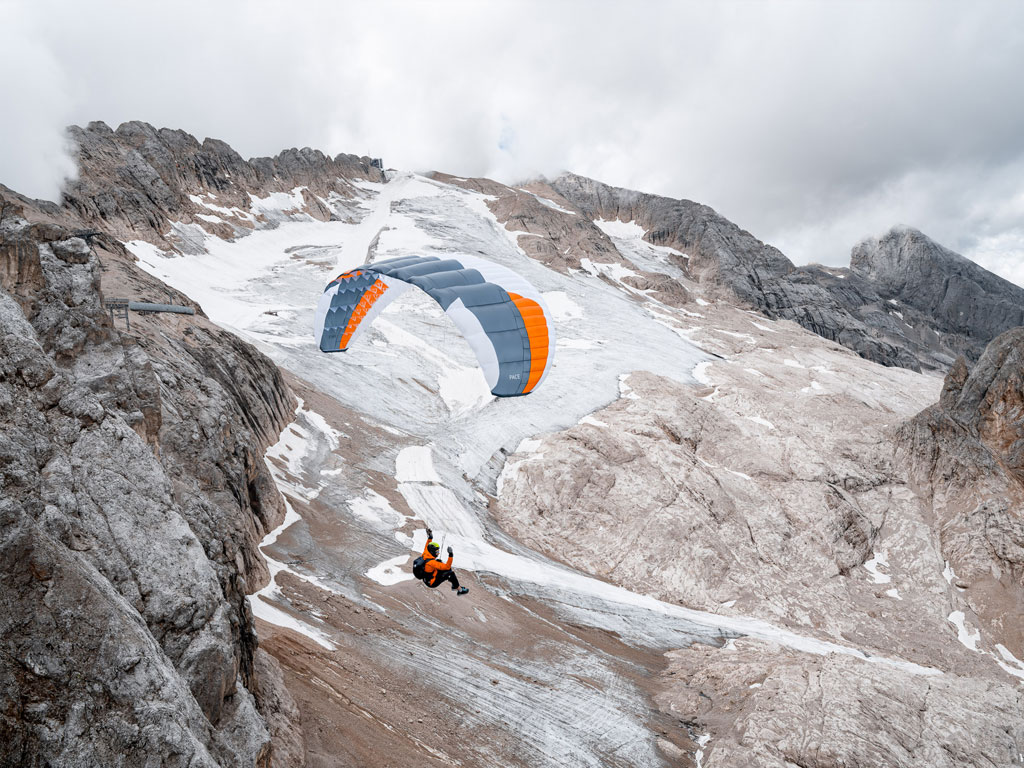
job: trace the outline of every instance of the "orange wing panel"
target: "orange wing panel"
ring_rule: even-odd
[[[523,394],[529,393],[536,385],[543,374],[548,355],[549,339],[547,323],[542,309],[538,303],[533,300],[514,293],[509,293],[510,297],[522,316],[529,340],[531,357],[529,378],[523,390]]]
[[[379,279],[365,291],[354,309],[339,343],[339,350],[346,349],[351,337],[372,306],[388,287],[383,280]]]

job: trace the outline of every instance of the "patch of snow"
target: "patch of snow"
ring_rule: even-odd
[[[541,439],[526,438],[521,440],[516,450],[517,453],[534,453],[541,447],[542,443]]]
[[[264,455],[279,485],[287,482],[289,491],[309,501],[320,494],[321,487],[312,488],[302,483],[303,463],[309,454],[314,451],[321,441],[326,442],[329,450],[334,451],[339,445],[340,433],[330,427],[322,416],[303,407],[303,402],[299,398],[299,405],[296,411],[298,418],[286,427],[277,443],[269,447]],[[283,471],[270,461],[274,459],[284,465]],[[288,479],[282,474],[287,473]]]
[[[632,391],[631,387],[626,383],[630,375],[629,373],[619,375],[619,394],[621,398],[637,400],[641,399],[639,395]]]
[[[670,330],[681,338],[689,342],[688,335],[700,329],[695,327],[691,328],[684,328],[676,325],[672,318],[668,318],[664,314],[653,311],[648,308],[658,324]]]
[[[608,427],[608,424],[595,418],[591,415],[587,415],[582,418],[577,424],[584,425],[589,425],[597,427]]]
[[[902,600],[902,598],[899,594],[896,588],[891,589],[887,590],[886,589],[885,594],[890,597],[898,600]]]
[[[713,328],[712,331],[722,334],[745,340],[756,344],[756,340],[751,335],[742,333],[735,332],[717,328]]]
[[[750,321],[752,325],[761,330],[767,332],[772,333],[776,333],[776,330],[755,321]]]
[[[140,240],[133,240],[124,242],[126,247],[136,258],[145,269],[146,265],[151,265],[159,263],[164,260],[179,258],[177,254],[172,251],[164,251],[156,246],[146,241]]]
[[[627,277],[636,276],[636,273],[622,265],[614,262],[604,263],[596,263],[588,258],[581,258],[580,263],[584,270],[595,277],[604,276],[621,283],[623,278]],[[637,291],[626,284],[624,287]]]
[[[556,349],[577,349],[584,350],[595,349],[600,346],[600,342],[584,339],[568,339],[560,337],[556,339]]]
[[[222,218],[218,216],[196,213],[195,217],[207,222],[216,224],[220,224],[225,223]]]
[[[265,455],[265,462],[279,489],[283,492],[286,514],[281,524],[267,534],[258,546],[266,562],[270,576],[268,584],[248,598],[252,612],[257,617],[272,624],[290,629],[307,637],[328,650],[335,650],[336,646],[326,633],[293,616],[276,605],[282,596],[276,580],[279,573],[285,571],[326,591],[336,592],[318,578],[298,572],[273,558],[264,549],[273,545],[284,531],[301,519],[289,501],[287,493],[299,491],[301,495],[309,497],[309,492],[303,493],[301,488],[289,478],[285,478],[273,459],[281,460],[287,465],[290,476],[298,476],[302,459],[308,450],[308,441],[303,441],[300,445],[298,456],[293,458],[289,454],[297,451],[293,446],[296,433],[310,435],[310,411],[304,409],[300,399],[296,412],[297,419],[286,427],[277,443],[269,448]]]
[[[599,229],[610,237],[626,239],[643,239],[647,232],[639,225],[635,221],[625,222],[618,220],[608,220],[598,219],[593,222]]]
[[[725,471],[749,481],[753,479],[748,475],[728,468],[713,464],[698,456],[697,459],[702,465],[710,469],[717,469]]]
[[[693,369],[692,374],[693,378],[700,383],[706,386],[714,386],[714,382],[710,378],[707,373],[712,363],[709,361],[699,362]]]
[[[695,297],[695,301],[698,305],[703,306],[709,306],[710,304],[711,303],[702,298],[698,296],[699,297]]]
[[[887,555],[885,552],[875,551],[872,558],[864,563],[864,567],[872,576],[874,584],[883,584],[891,582],[891,576],[880,572],[879,568],[884,567],[888,567]]]
[[[1002,658],[1002,660],[995,658],[1000,667],[1010,674],[1016,676],[1024,681],[1024,663],[1015,657],[1006,647],[1001,644],[996,644],[995,648]]]
[[[786,366],[802,369],[805,369],[805,366],[793,359],[788,358],[783,361]]]
[[[395,510],[387,499],[371,489],[365,489],[362,497],[351,498],[347,502],[350,509],[355,516],[370,523],[376,528],[384,530],[393,530],[402,527],[408,518]]]
[[[695,753],[695,762],[696,768],[702,768],[703,763],[702,763],[705,752],[704,749],[710,740],[710,734],[704,734],[698,738],[697,742],[698,748]]]
[[[251,211],[259,214],[293,214],[302,210],[305,203],[302,192],[306,187],[294,187],[289,193],[279,192],[270,193],[266,198],[260,198],[249,194]]]
[[[775,429],[774,425],[769,421],[759,416],[745,416],[744,418],[748,420],[771,429]]]
[[[751,368],[744,368],[744,371],[760,377],[764,377],[763,373],[755,369]]]
[[[952,611],[946,619],[957,628],[958,634],[958,640],[967,648],[972,651],[978,651],[977,645],[980,639],[980,630],[975,629],[973,632],[965,625],[965,615],[963,611]]]
[[[400,582],[415,579],[412,573],[401,568],[409,559],[410,555],[401,555],[394,558],[387,560],[368,570],[365,575],[374,581],[385,586],[391,586]]]
[[[495,397],[490,391],[482,370],[478,368],[454,368],[447,370],[443,369],[438,377],[439,393],[453,417],[460,417],[491,402]]]
[[[543,197],[535,193],[520,188],[521,191],[531,195],[540,202],[547,207],[562,213],[570,215],[577,215],[577,212],[568,210],[560,206],[552,200]]]

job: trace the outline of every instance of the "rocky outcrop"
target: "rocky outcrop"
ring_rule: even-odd
[[[645,238],[654,244],[672,247],[688,254],[688,274],[711,293],[760,311],[769,317],[793,320],[811,331],[847,347],[866,358],[888,366],[946,370],[959,354],[975,359],[987,343],[999,333],[1024,323],[1024,291],[912,230],[895,230],[879,240],[866,241],[854,248],[850,270],[815,266],[795,267],[780,251],[762,242],[706,206],[613,187],[574,174],[564,174],[549,183],[551,188],[588,217],[634,221],[647,231]]]
[[[837,766],[904,766],[908,768],[956,768],[981,765],[1006,767],[1019,765],[1024,739],[1024,693],[1013,682],[976,679],[954,673],[940,676],[920,676],[842,655],[806,656],[751,640],[740,640],[731,648],[719,650],[697,645],[668,654],[669,665],[662,677],[663,692],[656,698],[663,711],[674,714],[688,713],[689,726],[699,739],[705,768],[744,768],[755,765],[767,768],[833,768]]]
[[[592,221],[573,208],[562,208],[572,205],[551,189],[533,184],[519,188],[509,187],[488,179],[465,179],[435,172],[432,178],[486,195],[489,209],[506,228],[515,235],[519,246],[530,257],[552,268],[564,273],[569,269],[581,269],[580,258],[587,258],[603,263],[621,263],[622,259],[611,240],[594,225]],[[542,192],[548,197],[540,196],[536,192]]]
[[[984,641],[1004,646],[1018,658],[1024,658],[1024,327],[1005,333],[993,341],[972,369],[961,358],[946,378],[940,401],[911,420],[900,430],[900,454],[917,486],[917,492],[927,500],[941,535],[942,550],[955,576],[962,608],[970,620],[978,622]]]
[[[683,306],[691,300],[686,288],[666,274],[642,270],[637,265],[627,262],[609,237],[554,189],[540,181],[529,182],[521,187],[509,187],[488,179],[466,179],[435,172],[432,178],[486,195],[488,207],[497,219],[515,236],[518,247],[530,257],[562,273],[585,269],[584,261],[601,265],[627,265],[634,274],[624,280],[625,284],[642,291],[670,306]]]
[[[347,216],[341,202],[353,196],[352,180],[384,181],[383,172],[368,158],[342,154],[332,158],[310,148],[287,150],[272,158],[245,160],[226,143],[215,139],[198,140],[182,130],[160,129],[134,120],[113,130],[100,121],[81,128],[74,125],[68,130],[78,149],[79,177],[64,190],[63,209],[72,212],[82,225],[99,228],[121,240],[142,239],[184,252],[197,252],[204,232],[227,238],[244,235],[256,227],[275,226],[285,217],[254,204],[254,199],[290,192],[293,211],[322,220]]]
[[[5,765],[265,765],[270,758],[269,736],[253,692],[257,691],[256,640],[245,594],[266,576],[255,545],[284,512],[261,455],[289,418],[294,402],[275,367],[252,348],[199,318],[139,318],[129,338],[113,328],[102,304],[99,252],[108,270],[132,270],[130,257],[111,237],[92,237],[93,245],[57,224],[29,224],[15,205],[6,200],[0,225],[0,252],[4,257],[0,295],[0,558],[5,576],[0,591],[0,686],[4,691],[0,723],[0,762]]]
[[[793,265],[780,251],[763,243],[710,208],[688,200],[677,200],[613,187],[573,174],[564,174],[550,182],[551,187],[592,219],[599,218],[635,222],[645,229],[650,242],[680,250],[689,256],[689,270],[694,279],[748,305],[760,308],[763,304],[763,283],[793,271]]]
[[[852,250],[850,271],[870,281],[881,298],[915,310],[927,316],[933,328],[940,333],[963,337],[964,353],[976,360],[989,341],[1008,329],[1024,325],[1024,288],[1015,285],[936,243],[920,232],[910,228],[894,228],[882,237],[862,241]]]
[[[911,413],[924,392],[908,393],[907,379],[886,378],[881,385],[902,395],[880,399],[852,384],[864,362],[850,356],[789,350],[791,367],[770,352],[750,352],[729,362],[715,362],[701,375],[713,385],[695,388],[639,371],[628,376],[628,394],[570,430],[545,437],[532,452],[511,456],[501,477],[499,521],[527,544],[561,561],[660,599],[718,613],[756,616],[795,630],[943,667],[964,654],[948,627],[941,557],[927,517],[892,458],[892,445],[879,437],[895,412]],[[892,553],[878,581],[864,565],[878,554]]]

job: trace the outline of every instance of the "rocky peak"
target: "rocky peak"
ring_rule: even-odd
[[[964,266],[970,264],[969,260],[945,248],[913,227],[895,226],[881,237],[864,239],[851,250],[851,270],[872,280],[881,281],[895,290],[901,288],[900,279],[912,279],[913,274],[929,266],[940,269],[947,268],[952,265]]]
[[[882,298],[895,300],[930,315],[938,331],[962,334],[971,338],[977,347],[974,358],[988,342],[1007,329],[1024,324],[1024,290],[964,257],[940,245],[922,233],[912,228],[895,227],[880,238],[870,238],[857,245],[851,253],[851,271],[870,280]]]
[[[568,172],[550,183],[552,188],[589,217],[635,222],[646,230],[645,240],[680,250],[688,255],[687,273],[707,290],[773,318],[789,319],[878,363],[914,369],[947,369],[960,354],[976,360],[988,342],[1007,329],[1024,324],[1024,290],[995,275],[910,228],[895,228],[881,238],[866,240],[853,249],[850,269],[829,269],[815,265],[796,267],[777,249],[761,241],[708,207],[688,200],[677,200],[609,186]]]

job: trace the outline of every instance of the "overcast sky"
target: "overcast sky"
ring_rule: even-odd
[[[73,167],[62,133],[64,125],[102,119],[113,127],[131,118],[226,140],[247,158],[298,145],[383,157],[389,167],[489,176],[507,182],[566,169],[616,185],[704,202],[800,263],[847,264],[852,245],[897,223],[912,226],[1021,285],[1024,276],[1024,2],[870,2],[662,2],[579,0],[440,2],[119,2],[0,0],[4,118],[0,123],[0,183],[32,196],[53,197]]]

